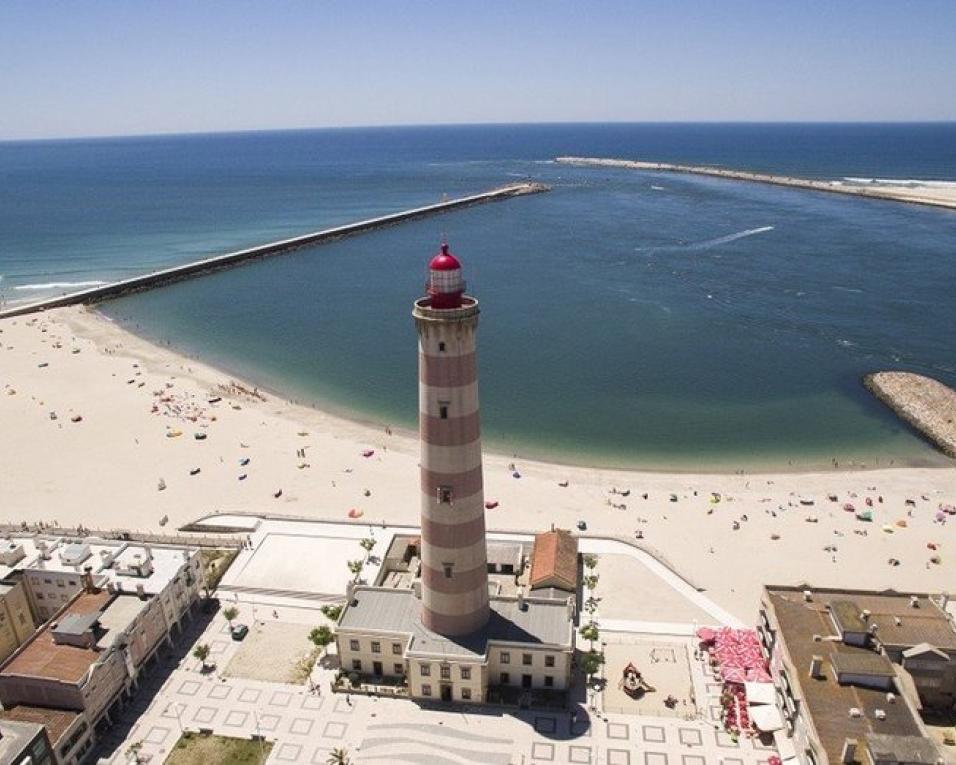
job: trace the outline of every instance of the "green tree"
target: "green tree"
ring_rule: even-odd
[[[588,624],[581,627],[579,633],[583,638],[588,640],[593,644],[599,637],[599,631],[597,626],[593,621]]]
[[[229,625],[230,629],[232,628],[232,622],[236,619],[239,614],[239,609],[233,606],[227,606],[223,611],[223,615]]]
[[[585,611],[592,615],[596,612],[598,605],[598,600],[593,597],[589,597],[584,603],[584,607]]]
[[[353,575],[357,575],[361,572],[364,565],[364,561],[360,560],[355,560],[351,561],[348,561],[347,565],[349,570]]]
[[[308,636],[310,641],[319,648],[324,649],[335,639],[331,629],[326,625],[322,625],[312,629]]]
[[[592,554],[588,554],[583,556],[583,560],[584,566],[590,570],[596,568],[598,561],[597,556]]]
[[[206,662],[210,654],[210,646],[207,644],[198,644],[194,649],[192,655],[201,662],[204,669],[206,668]]]
[[[600,577],[596,574],[590,574],[592,575],[585,576],[583,580],[585,586],[588,590],[593,591],[596,587]]]
[[[604,655],[592,649],[583,657],[581,665],[589,679],[598,672],[601,666],[605,661]]]
[[[132,757],[135,763],[139,763],[143,762],[141,751],[144,745],[142,741],[131,743],[126,751],[127,757]]]
[[[333,622],[338,620],[342,610],[342,606],[338,605],[323,605],[320,609],[321,613]]]
[[[376,545],[376,541],[373,537],[363,538],[360,542],[360,546],[369,554]]]
[[[350,765],[351,761],[347,749],[340,747],[331,750],[326,760],[327,765]]]

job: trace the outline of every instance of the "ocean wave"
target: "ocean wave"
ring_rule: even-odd
[[[102,286],[108,283],[106,281],[92,280],[91,281],[71,282],[53,282],[19,285],[13,288],[19,291],[39,291],[43,290],[76,288]]]

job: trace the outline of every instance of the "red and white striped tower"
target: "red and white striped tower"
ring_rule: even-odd
[[[479,310],[476,298],[466,295],[460,263],[450,252],[446,243],[430,263],[426,295],[415,302],[413,312],[419,339],[419,394],[421,461],[421,508],[422,618],[425,627],[447,636],[470,634],[484,626],[489,616],[487,565],[476,358],[476,334]]]

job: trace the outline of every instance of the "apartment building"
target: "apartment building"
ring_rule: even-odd
[[[921,710],[932,706],[952,710],[954,688],[953,665],[956,654],[956,630],[945,608],[945,599],[916,594],[774,586],[763,589],[758,632],[768,657],[785,728],[777,743],[785,762],[789,760],[805,765],[833,763],[877,763],[884,765],[938,762],[942,756],[921,718]]]

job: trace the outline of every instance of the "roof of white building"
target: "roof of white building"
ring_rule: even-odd
[[[16,569],[82,574],[88,566],[101,584],[101,577],[120,586],[125,591],[133,591],[142,584],[145,594],[156,594],[162,591],[178,573],[185,562],[184,551],[191,557],[197,548],[150,545],[134,542],[88,538],[79,541],[52,537],[14,536],[0,540],[0,554],[6,545],[14,547],[21,545],[26,555],[12,566],[0,566],[0,580]]]
[[[571,649],[573,637],[571,620],[566,602],[532,598],[525,598],[521,607],[517,598],[490,598],[491,616],[484,628],[467,636],[446,637],[428,630],[422,623],[420,615],[421,602],[411,590],[369,587],[356,587],[352,602],[344,609],[339,622],[340,629],[352,629],[362,632],[376,632],[411,635],[409,653],[443,656],[478,657],[486,654],[489,642],[557,645]]]

